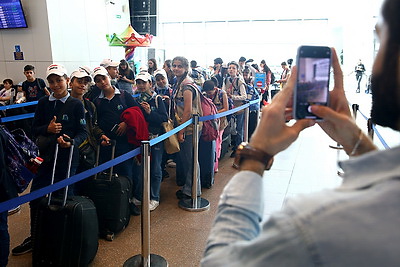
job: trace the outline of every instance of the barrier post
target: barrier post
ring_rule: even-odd
[[[199,131],[199,114],[193,114],[193,136],[192,134],[193,142],[193,165],[192,184],[191,199],[181,199],[178,204],[180,208],[189,211],[202,211],[210,209],[210,204],[208,200],[204,199],[197,195],[198,187],[198,182],[200,178],[198,175],[199,171],[198,160],[198,153]]]
[[[150,211],[149,207],[150,197],[150,141],[142,141],[141,149],[142,161],[142,167],[143,190],[142,199],[141,222],[141,247],[142,249],[141,254],[133,256],[126,261],[123,266],[126,267],[134,267],[138,266],[142,267],[159,266],[168,266],[167,261],[161,256],[154,254],[150,254]]]
[[[353,117],[355,121],[357,117],[357,112],[359,109],[359,105],[357,104],[352,104],[352,107]]]
[[[249,118],[249,106],[245,108],[244,113],[244,121],[243,125],[244,129],[243,136],[243,140],[244,142],[248,142],[248,134]],[[250,103],[248,102],[250,101],[246,100],[246,104]]]
[[[374,138],[374,134],[373,123],[370,117],[367,121],[367,125],[368,133],[369,137],[373,140]]]

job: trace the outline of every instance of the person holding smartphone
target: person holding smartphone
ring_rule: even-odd
[[[252,137],[248,146],[244,145],[239,159],[241,171],[232,178],[221,196],[217,214],[210,234],[201,266],[395,266],[399,264],[398,249],[400,245],[399,218],[400,173],[399,168],[400,148],[396,147],[379,152],[372,141],[357,125],[351,115],[343,86],[343,74],[334,48],[332,54],[332,63],[334,74],[334,88],[330,93],[330,102],[328,106],[312,105],[310,111],[324,120],[317,122],[312,119],[302,119],[290,126],[285,123],[286,105],[291,101],[297,70],[295,66],[287,85],[271,104],[264,108],[260,123]],[[345,174],[342,185],[335,189],[328,190],[288,201],[282,210],[272,215],[262,227],[258,222],[262,221],[263,207],[263,175],[268,178],[268,172],[264,174],[264,170],[273,156],[287,148],[298,136],[303,129],[313,126],[316,122],[330,137],[343,146],[350,159],[340,163]],[[372,92],[373,102],[371,116],[374,123],[400,131],[400,40],[398,36],[400,29],[400,0],[386,0],[383,4],[381,22],[376,26],[380,41],[380,47],[373,67]]]

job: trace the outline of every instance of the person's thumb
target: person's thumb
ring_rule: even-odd
[[[52,118],[51,122],[55,123],[57,118],[56,116],[53,116],[53,120]]]
[[[325,120],[331,121],[336,119],[338,114],[338,113],[331,109],[331,108],[324,106],[316,105],[312,105],[311,108],[312,113],[321,118]]]
[[[309,119],[301,119],[296,121],[294,125],[293,123],[292,129],[293,129],[298,133],[299,133],[303,130],[314,125],[315,125],[315,120]]]

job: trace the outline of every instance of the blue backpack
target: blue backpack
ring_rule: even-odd
[[[247,100],[251,101],[255,100],[260,99],[260,97],[259,93],[257,89],[250,85],[246,84],[246,86]],[[260,109],[260,104],[258,103],[254,104],[251,104],[249,107],[249,111],[256,111]]]

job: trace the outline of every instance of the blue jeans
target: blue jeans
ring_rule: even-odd
[[[237,146],[241,144],[243,142],[244,134],[244,113],[240,113],[242,114],[236,114],[236,130],[237,134],[236,135],[235,146],[234,150],[236,150]]]
[[[198,167],[197,179],[198,187],[197,193],[199,197],[201,195],[200,174],[199,162],[193,162],[193,135],[186,135],[183,143],[180,143],[180,151],[177,156],[176,169],[182,170],[178,173],[183,176],[181,179],[185,179],[185,183],[182,190],[187,196],[191,196],[193,176],[193,167],[195,163]]]
[[[159,201],[160,197],[160,189],[162,178],[162,168],[161,164],[164,151],[164,144],[165,143],[161,142],[156,144],[151,147],[150,175],[150,199],[153,200]],[[135,173],[139,173],[137,180],[135,191],[134,195],[137,200],[142,200],[143,192],[143,176],[141,170],[141,166],[136,166],[139,170]]]
[[[0,267],[4,267],[7,266],[9,253],[10,239],[10,238],[8,230],[7,219],[8,213],[7,211],[5,212],[0,213]]]

